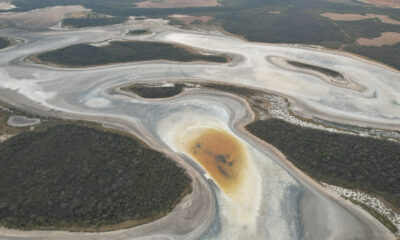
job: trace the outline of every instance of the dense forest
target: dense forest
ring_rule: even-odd
[[[63,26],[76,27],[74,28],[92,27],[110,25],[118,24],[123,22],[127,19],[123,17],[97,17],[95,18],[67,18],[63,19],[62,24]]]
[[[170,44],[154,42],[119,42],[115,41],[104,47],[99,47],[86,44],[79,44],[37,55],[38,59],[43,62],[53,63],[66,66],[78,67],[79,66],[90,66],[107,64],[112,63],[118,63],[138,61],[144,61],[161,59],[166,60],[185,62],[192,61],[200,61],[219,62],[224,63],[228,61],[227,57],[215,55],[203,55],[186,50],[185,48]]]
[[[0,49],[6,48],[7,47],[11,44],[9,40],[6,38],[0,37]]]
[[[302,13],[299,9],[291,9],[286,12],[281,12],[281,14],[265,14],[253,9],[252,10],[240,12],[236,12],[229,15],[225,15],[221,17],[222,25],[225,30],[245,37],[251,41],[278,43],[297,43],[318,44],[322,44],[326,42],[341,42],[346,41],[345,37],[335,25],[329,20],[320,16]]]
[[[153,218],[169,212],[182,197],[186,193],[191,190],[191,180],[180,167],[161,153],[149,149],[140,141],[130,137],[98,129],[71,124],[51,127],[43,131],[22,133],[0,144],[0,162],[1,166],[0,175],[0,225],[13,228],[30,229],[47,227],[65,229],[73,227],[99,227],[116,224],[130,220],[149,221]]]
[[[344,134],[332,133],[320,130],[316,130],[293,125],[282,120],[274,119],[269,120],[256,121],[246,127],[254,135],[273,145],[285,154],[289,160],[300,169],[318,180],[331,184],[353,189],[357,189],[382,196],[396,208],[400,208],[400,175],[398,174],[400,170],[400,144],[386,140],[382,140]]]

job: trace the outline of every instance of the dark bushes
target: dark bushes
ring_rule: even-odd
[[[174,96],[182,92],[185,86],[186,85],[182,84],[176,83],[178,84],[174,84],[174,86],[170,86],[166,87],[160,86],[142,85],[142,84],[130,86],[128,89],[141,97],[146,98],[165,98]]]
[[[72,226],[87,227],[91,226],[98,227],[120,223],[129,220],[140,220],[154,217],[169,212],[190,187],[191,180],[180,167],[161,153],[149,149],[137,140],[130,137],[83,126],[73,125],[59,125],[40,132],[32,132],[22,133],[8,140],[0,146],[0,224],[8,227],[28,229],[42,227],[67,228]]]
[[[63,23],[64,26],[69,26],[77,28],[102,26],[118,24],[123,22],[127,19],[126,18],[120,17],[99,17],[95,18],[69,18],[63,19],[62,23]]]
[[[400,170],[400,144],[389,141],[343,134],[331,133],[324,131],[305,128],[293,125],[281,120],[273,119],[264,121],[257,121],[247,126],[247,128],[250,132],[276,147],[286,155],[288,159],[292,162],[299,168],[318,180],[337,185],[354,189],[358,189],[375,194],[379,194],[396,207],[400,207],[400,175],[398,174]]]
[[[203,60],[201,61],[220,62],[227,62],[227,58],[223,56],[209,55],[203,55],[191,52],[181,47],[175,45],[155,42],[111,42],[108,46],[102,47],[98,47],[87,44],[79,44],[56,50],[40,54],[37,56],[41,61],[53,63],[70,66],[89,66],[115,63],[155,60],[159,59],[184,62]]]

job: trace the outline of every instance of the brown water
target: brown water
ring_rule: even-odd
[[[223,191],[227,193],[234,193],[240,184],[243,172],[247,164],[247,162],[244,145],[232,135],[222,130],[212,129],[207,129],[197,138],[190,142],[188,152],[202,165]]]

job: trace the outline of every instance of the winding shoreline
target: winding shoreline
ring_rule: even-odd
[[[209,116],[226,125],[243,141],[254,156],[257,171],[264,177],[260,180],[269,179],[271,183],[265,182],[261,190],[259,204],[263,204],[261,209],[270,209],[277,212],[270,213],[260,210],[257,221],[270,226],[282,226],[288,212],[295,213],[310,234],[317,231],[309,217],[311,213],[302,205],[289,207],[282,210],[284,192],[279,192],[279,185],[283,189],[294,188],[304,192],[308,198],[292,198],[298,200],[319,204],[317,218],[326,223],[321,230],[328,236],[339,237],[353,234],[352,227],[366,236],[373,233],[391,239],[382,225],[360,211],[329,194],[319,185],[285,162],[285,158],[266,145],[259,143],[243,129],[243,124],[254,119],[254,115],[245,100],[231,94],[217,93],[210,91],[184,93],[166,101],[157,100],[149,101],[121,94],[116,87],[141,80],[149,82],[170,79],[208,79],[221,82],[228,82],[255,88],[277,84],[265,76],[275,71],[265,71],[264,66],[269,63],[259,60],[265,57],[253,43],[234,42],[234,44],[243,44],[250,49],[235,66],[217,66],[200,63],[192,64],[162,63],[118,64],[110,66],[75,70],[50,68],[36,65],[25,69],[26,64],[5,65],[0,74],[4,74],[3,86],[0,90],[2,99],[29,110],[63,118],[90,120],[134,134],[147,143],[172,157],[191,174],[193,181],[193,192],[168,215],[154,222],[131,229],[120,230],[101,234],[83,234],[54,231],[34,231],[28,233],[0,230],[9,239],[19,239],[28,235],[33,238],[40,239],[50,235],[58,239],[90,238],[103,239],[116,238],[120,239],[150,236],[156,238],[172,238],[177,239],[201,237],[207,234],[227,234],[223,228],[231,225],[225,214],[229,213],[229,208],[224,208],[224,197],[195,165],[193,160],[171,148],[172,143],[163,141],[156,129],[161,121],[174,113],[183,113],[182,118],[186,118],[191,111],[195,111],[202,116]],[[276,85],[269,91],[299,102],[302,96],[294,96],[286,89],[279,90]],[[324,84],[313,78],[306,77],[303,81],[325,89]],[[209,39],[200,34],[201,41],[193,43],[194,47],[207,44]],[[281,80],[294,81],[286,71],[284,75],[273,75]],[[185,31],[180,30],[176,34],[167,29],[172,36],[196,37],[200,35],[178,35]],[[302,233],[285,230],[280,236],[289,236]],[[28,45],[24,51],[33,52],[42,49]],[[266,175],[269,167],[276,169],[276,175]],[[381,115],[379,124],[386,125],[391,124]],[[341,221],[324,221],[324,214]],[[162,28],[157,36],[162,40],[173,40],[163,37]],[[220,37],[216,40],[227,41],[229,45],[233,39]],[[336,91],[340,94],[348,92],[333,88],[327,90]],[[92,40],[87,36],[80,38],[74,41]],[[243,55],[238,51],[225,51],[230,54]],[[270,196],[267,191],[276,191],[276,196]],[[253,63],[256,67],[254,72],[249,72]],[[220,229],[210,230],[215,223]],[[69,35],[76,36],[76,32],[65,35],[66,41]],[[267,231],[273,231],[275,227],[270,227]],[[330,233],[330,229],[340,229]],[[55,40],[49,37],[50,44]],[[117,25],[115,32],[120,32]],[[23,68],[22,73],[15,73]],[[233,235],[222,235],[228,238]],[[300,49],[290,49],[296,52]],[[358,96],[362,101],[364,96]],[[16,79],[23,79],[21,83]]]

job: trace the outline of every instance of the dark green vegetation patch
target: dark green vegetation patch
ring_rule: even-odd
[[[158,86],[139,84],[135,84],[132,86],[127,89],[142,97],[145,98],[166,98],[171,97],[177,95],[182,92],[185,86],[185,84],[181,84],[177,83],[178,84],[174,84],[174,86],[168,86],[166,87],[162,86]]]
[[[119,17],[100,17],[96,18],[67,18],[62,21],[63,26],[68,26],[77,28],[90,27],[103,26],[110,25],[119,24],[125,21],[126,19],[127,18]]]
[[[365,19],[367,20],[353,21],[337,21],[337,25],[352,39],[363,38],[375,38],[380,36],[384,32],[400,32],[400,25],[389,24],[385,23],[372,19]]]
[[[257,10],[253,9],[221,16],[223,28],[228,31],[245,37],[251,41],[278,43],[299,43],[318,44],[326,42],[341,42],[346,40],[344,35],[340,31],[331,21],[317,15],[306,14],[297,8],[284,9],[281,14],[268,14],[268,9]]]
[[[380,47],[368,46],[359,46],[354,44],[346,46],[344,50],[351,52],[368,57],[375,60],[379,61],[394,67],[400,70],[400,43],[396,43],[398,44],[390,45],[385,45]]]
[[[12,43],[6,38],[0,37],[0,49],[2,49],[7,47]]]
[[[142,35],[151,33],[152,32],[148,29],[137,29],[135,30],[130,30],[128,33],[128,35],[134,35],[132,36],[138,35]]]
[[[155,60],[159,59],[184,62],[195,61],[200,61],[219,62],[224,63],[228,61],[227,57],[214,55],[203,55],[186,50],[185,48],[170,44],[155,42],[119,42],[115,41],[104,47],[98,47],[87,44],[79,44],[56,50],[40,54],[37,56],[40,61],[62,65],[75,67],[82,66],[90,66],[114,63]]]
[[[334,70],[318,66],[314,65],[308,64],[303,63],[289,60],[290,61],[286,61],[291,65],[292,65],[296,67],[312,70],[317,71],[328,76],[330,76],[336,78],[344,78],[344,76],[340,73]]]
[[[391,141],[355,136],[343,134],[331,133],[324,131],[305,128],[293,125],[281,120],[273,119],[271,120],[257,121],[247,126],[247,128],[250,132],[276,147],[285,154],[290,161],[299,168],[313,177],[321,181],[331,184],[353,189],[359,189],[370,193],[379,195],[396,207],[400,208],[400,177],[399,173],[400,169],[400,144]]]
[[[0,224],[7,227],[27,229],[38,228],[83,229],[90,227],[97,229],[102,226],[113,225],[132,220],[153,220],[152,218],[165,214],[171,210],[186,192],[190,191],[191,179],[176,164],[161,153],[149,149],[136,139],[118,134],[104,131],[98,129],[69,124],[52,127],[44,131],[22,133],[0,144]]]
[[[191,89],[199,87],[200,88],[206,88],[226,92],[248,96],[254,95],[254,94],[260,92],[256,90],[238,86],[223,84],[204,82],[189,82],[192,84],[186,84],[181,82],[179,83],[174,83],[173,82],[174,86],[163,87],[158,84],[147,84],[137,83],[122,89],[126,91],[130,91],[144,98],[165,98],[174,96],[180,93],[185,89]]]

